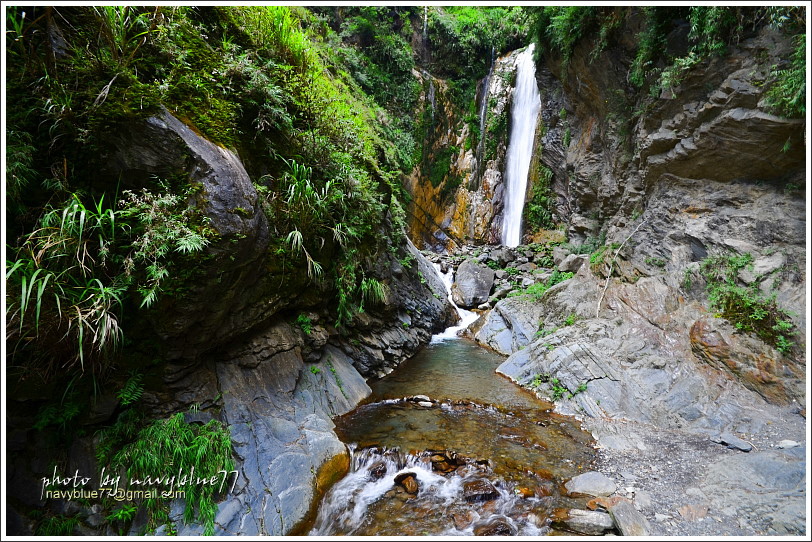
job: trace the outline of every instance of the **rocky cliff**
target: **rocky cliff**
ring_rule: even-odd
[[[219,504],[215,519],[215,534],[280,535],[296,533],[312,512],[319,495],[349,468],[347,449],[332,431],[332,417],[348,412],[370,393],[364,377],[384,375],[427,343],[431,335],[456,319],[441,279],[434,269],[408,240],[398,251],[381,252],[373,267],[387,289],[384,303],[372,304],[341,331],[333,325],[333,308],[323,300],[326,294],[300,274],[282,273],[277,262],[267,260],[268,226],[253,185],[236,153],[209,142],[166,111],[110,136],[107,166],[127,187],[150,175],[185,174],[200,187],[191,203],[204,212],[207,223],[218,234],[189,278],[185,295],[165,298],[143,324],[132,341],[158,341],[167,359],[146,386],[140,401],[154,418],[192,409],[198,413],[186,416],[189,423],[204,423],[215,418],[229,428],[237,464],[236,485]],[[47,436],[36,430],[28,395],[17,390],[9,409],[11,490],[10,533],[30,533],[31,520],[15,510],[41,507],[40,479],[58,454]],[[83,534],[115,534],[115,528],[96,507],[58,499],[47,501],[51,513],[81,518],[76,529]],[[99,485],[95,456],[99,439],[92,435],[76,437],[61,460]],[[82,422],[89,430],[112,422],[124,408],[115,394],[105,394]],[[183,502],[176,499],[169,510],[170,523],[158,528],[161,533],[175,523],[182,535],[202,534],[204,526],[182,522]],[[139,535],[146,527],[146,515],[138,515],[129,532]]]

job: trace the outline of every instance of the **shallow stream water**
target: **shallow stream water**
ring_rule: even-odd
[[[494,372],[503,359],[466,339],[452,339],[432,343],[385,378],[371,384],[373,392],[368,401],[336,420],[338,436],[351,448],[351,471],[324,496],[311,534],[326,535],[524,535],[557,534],[550,525],[555,509],[585,506],[582,499],[565,498],[562,483],[588,468],[594,457],[591,437],[580,429],[577,421],[550,412],[552,407]]]

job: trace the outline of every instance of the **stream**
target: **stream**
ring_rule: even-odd
[[[594,456],[591,435],[581,430],[577,421],[552,412],[553,405],[543,401],[494,372],[504,358],[446,331],[411,359],[380,380],[370,384],[372,393],[365,403],[335,421],[337,436],[348,445],[351,456],[349,473],[329,490],[320,504],[311,535],[525,535],[560,534],[550,526],[557,509],[584,508],[585,499],[566,498],[562,483],[589,468]],[[470,315],[462,314],[464,322]]]

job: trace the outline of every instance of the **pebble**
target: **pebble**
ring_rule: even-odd
[[[799,447],[800,445],[801,444],[797,442],[792,440],[782,440],[777,444],[777,448],[782,449],[792,448]]]
[[[433,405],[433,403],[426,401],[421,401],[417,403],[417,404],[422,407],[431,408]]]

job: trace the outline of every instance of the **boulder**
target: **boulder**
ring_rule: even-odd
[[[475,502],[488,501],[496,499],[499,497],[499,493],[489,480],[482,478],[466,482],[463,485],[463,497],[468,502]]]
[[[500,300],[486,316],[483,324],[475,335],[476,341],[489,347],[502,355],[510,355],[533,341],[539,325],[539,319],[545,307],[528,297],[516,296]]]
[[[562,529],[586,535],[601,535],[613,529],[614,525],[613,521],[610,515],[602,511],[598,511],[571,509],[566,514],[559,517],[553,522],[553,526]]]
[[[562,272],[577,272],[586,261],[588,261],[588,256],[584,255],[568,254],[564,259],[558,266],[558,270]]]
[[[467,260],[461,264],[457,270],[454,284],[452,286],[452,296],[455,303],[462,308],[473,308],[487,301],[494,281],[495,274],[494,270],[478,264],[472,260]]]
[[[650,532],[650,527],[648,521],[641,513],[637,511],[632,503],[627,500],[622,500],[609,508],[609,512],[619,532],[624,536],[647,536]]]
[[[419,485],[415,473],[410,472],[400,474],[395,477],[395,483],[403,488],[408,494],[412,495],[416,495],[419,489]]]
[[[517,529],[511,525],[510,521],[507,517],[501,516],[496,516],[474,524],[473,531],[475,536],[513,536],[517,534]]]
[[[610,496],[617,488],[616,484],[608,477],[595,471],[589,471],[573,478],[566,483],[565,487],[570,495]]]

